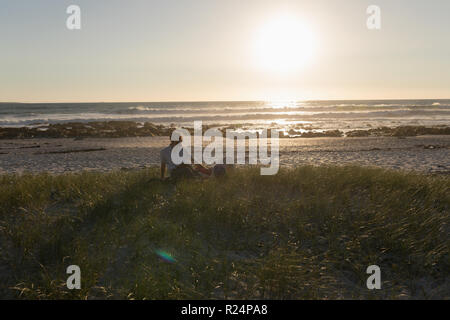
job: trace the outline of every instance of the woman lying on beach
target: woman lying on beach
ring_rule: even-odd
[[[225,165],[221,164],[216,164],[212,169],[204,166],[200,164],[196,164],[192,166],[188,164],[182,164],[178,165],[174,164],[171,157],[172,149],[178,144],[182,142],[182,138],[181,135],[178,141],[171,141],[169,146],[161,150],[160,154],[161,162],[161,180],[164,180],[165,177],[166,167],[169,174],[170,178],[176,180],[184,178],[206,178],[214,176],[215,177],[221,177],[225,175],[226,171]]]

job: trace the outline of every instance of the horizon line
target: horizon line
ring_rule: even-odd
[[[245,100],[175,100],[133,101],[0,101],[0,104],[87,104],[116,103],[188,103],[211,102],[288,102],[305,102],[328,101],[389,101],[422,100],[450,100],[450,98],[377,98],[373,99],[267,99]]]

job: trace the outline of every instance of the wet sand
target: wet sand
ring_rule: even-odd
[[[75,172],[84,170],[103,171],[108,171],[116,169],[125,169],[142,168],[159,165],[159,151],[167,145],[168,137],[131,137],[127,138],[87,138],[83,139],[59,138],[7,139],[0,140],[0,173],[48,172],[53,173]],[[303,164],[324,165],[339,165],[352,164],[418,171],[430,173],[450,173],[450,136],[446,135],[441,136],[435,135],[400,138],[392,137],[299,138],[280,139],[280,159],[281,167],[290,167]]]

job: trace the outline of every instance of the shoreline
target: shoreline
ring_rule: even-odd
[[[0,139],[0,174],[9,174],[38,173],[47,172],[53,174],[88,171],[105,172],[116,170],[142,169],[159,165],[160,161],[159,154],[160,150],[168,145],[168,136],[147,137],[97,138],[74,139],[66,138]],[[435,174],[448,174],[450,170],[450,135],[428,135],[411,137],[362,137],[280,138],[280,168],[291,168],[303,165],[326,166],[335,166],[348,165],[367,166]]]
[[[0,140],[9,139],[64,138],[82,139],[87,138],[110,138],[143,137],[168,136],[177,126],[174,124],[168,126],[149,122],[121,121],[106,121],[104,122],[75,122],[18,127],[0,127]],[[410,126],[382,127],[366,129],[324,130],[297,125],[285,130],[278,127],[268,126],[268,131],[273,130],[279,130],[281,138],[306,138],[329,137],[379,137],[383,136],[406,137],[426,135],[450,135],[450,126]],[[245,123],[238,125],[230,125],[226,126],[217,124],[204,125],[203,130],[216,127],[223,131],[227,129],[244,131],[249,130],[254,130],[250,124]],[[192,132],[192,128],[185,127],[184,128]]]

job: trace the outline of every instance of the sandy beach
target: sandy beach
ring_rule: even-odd
[[[91,138],[79,139],[63,138],[57,139],[45,138],[0,140],[0,173],[48,172],[53,173],[75,172],[84,170],[105,172],[116,169],[127,169],[151,167],[159,164],[159,151],[167,145],[168,137],[130,137],[126,138]],[[450,135],[441,136],[421,136],[400,138],[394,137],[298,138],[280,139],[280,159],[281,167],[293,167],[304,164],[323,165],[341,165],[352,164],[419,171],[429,173],[450,173]]]
[[[88,300],[143,300],[146,304],[129,304],[172,319],[212,318],[290,319],[292,314],[302,314],[313,300],[450,300],[450,41],[450,0],[408,0],[368,2],[356,0],[340,1],[221,1],[120,1],[4,1],[0,3],[1,66],[0,77],[0,300],[45,300]],[[314,314],[335,310],[311,304]],[[12,304],[12,313],[35,310]],[[82,302],[73,309],[86,316]]]

